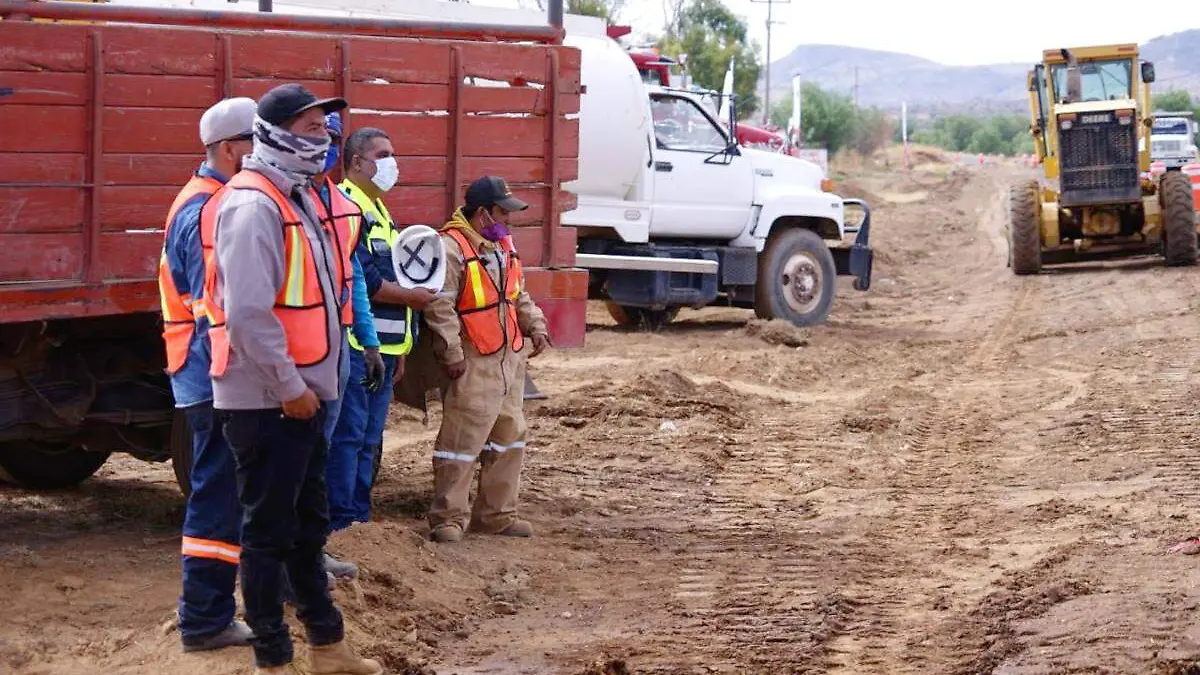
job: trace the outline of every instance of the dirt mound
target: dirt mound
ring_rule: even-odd
[[[643,373],[623,385],[616,385],[610,380],[580,389],[555,401],[544,404],[538,411],[538,416],[559,418],[561,425],[571,428],[581,428],[593,422],[611,424],[623,419],[633,422],[664,419],[671,420],[710,417],[716,423],[740,428],[745,425],[742,416],[745,396],[718,382],[701,385],[674,369],[664,369],[650,373]]]
[[[808,329],[795,326],[787,321],[754,319],[747,323],[745,333],[749,336],[755,337],[770,345],[780,345],[790,347],[803,347],[809,345],[811,334]]]
[[[878,195],[866,188],[859,182],[853,179],[848,179],[837,184],[835,188],[836,193],[845,198],[855,198],[864,200],[870,205],[882,204],[884,200]]]

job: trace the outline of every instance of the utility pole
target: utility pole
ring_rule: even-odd
[[[763,111],[763,125],[767,126],[770,120],[771,80],[771,63],[772,25],[784,23],[773,21],[773,5],[777,3],[780,4],[790,4],[790,0],[750,0],[754,3],[766,3],[768,8],[767,12],[766,27],[767,31],[765,75],[765,91]]]

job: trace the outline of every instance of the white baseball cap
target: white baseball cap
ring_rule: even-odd
[[[405,288],[427,288],[436,292],[440,292],[445,282],[446,253],[445,246],[437,231],[427,225],[412,225],[403,229],[392,248],[392,263],[398,284]]]
[[[240,137],[248,138],[252,137],[254,120],[258,105],[253,99],[246,97],[224,99],[205,111],[200,119],[199,128],[200,140],[205,147],[215,143]]]

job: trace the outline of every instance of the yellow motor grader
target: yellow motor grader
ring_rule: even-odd
[[[1150,177],[1150,84],[1155,80],[1153,63],[1139,61],[1136,43],[1044,51],[1042,61],[1027,74],[1033,137],[1043,176],[1014,186],[1010,192],[1009,265],[1016,275],[1038,274],[1043,265],[1160,252],[1168,266],[1194,265],[1197,259],[1197,234],[1190,180],[1176,170]]]

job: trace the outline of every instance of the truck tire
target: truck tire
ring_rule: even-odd
[[[758,281],[755,287],[755,311],[758,318],[786,320],[797,326],[813,326],[825,322],[831,310],[835,290],[837,274],[833,255],[817,233],[806,229],[790,228],[773,233],[758,261]]]
[[[186,414],[177,409],[173,418],[169,447],[173,471],[178,485],[185,498],[190,496],[191,489],[190,478],[193,462],[192,432],[188,423]]]
[[[1164,241],[1163,251],[1166,265],[1171,267],[1196,265],[1198,247],[1192,186],[1188,176],[1180,172],[1168,172],[1162,176],[1159,186],[1162,210]]]
[[[51,490],[73,487],[95,474],[107,460],[111,453],[89,451],[75,445],[43,443],[27,441],[0,444],[0,479],[25,488]]]
[[[1035,179],[1013,187],[1010,192],[1009,263],[1014,275],[1025,275],[1038,274],[1041,270],[1041,240],[1039,207],[1039,185]]]
[[[605,304],[610,315],[619,326],[627,326],[652,331],[660,330],[674,321],[679,311],[680,307],[669,307],[665,309],[653,309],[616,304],[610,301]]]

